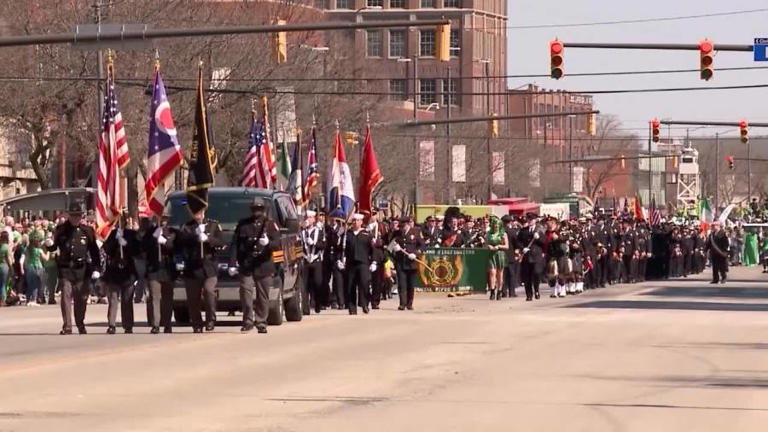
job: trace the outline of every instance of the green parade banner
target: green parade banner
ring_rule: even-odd
[[[430,291],[447,292],[459,292],[464,291],[485,292],[487,285],[487,274],[490,258],[490,249],[473,249],[441,248],[439,249],[429,249],[420,257],[421,263],[419,263],[417,287]]]

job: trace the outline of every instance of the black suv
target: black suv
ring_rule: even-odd
[[[217,222],[222,230],[226,246],[217,251],[218,270],[217,299],[217,311],[241,311],[238,279],[230,277],[227,270],[233,261],[231,247],[233,234],[239,220],[251,215],[250,205],[255,197],[264,197],[269,204],[268,211],[271,218],[276,221],[281,231],[282,251],[276,251],[273,256],[277,269],[274,285],[270,291],[270,306],[268,320],[269,325],[282,325],[283,315],[289,321],[300,321],[302,317],[303,301],[301,277],[302,271],[302,248],[300,240],[300,220],[294,204],[289,194],[281,191],[239,187],[219,187],[209,189],[209,205],[206,215],[207,219]],[[185,192],[174,192],[168,198],[166,204],[170,211],[169,226],[179,228],[190,219]],[[189,317],[183,280],[178,279],[174,291],[174,316],[177,323],[189,323]]]

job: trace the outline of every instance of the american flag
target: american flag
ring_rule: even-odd
[[[248,150],[243,175],[241,181],[241,186],[269,189],[273,188],[274,183],[269,162],[269,154],[266,150],[269,145],[266,136],[266,131],[263,123],[254,115],[252,119],[248,145]]]
[[[96,213],[97,234],[102,238],[106,238],[112,229],[114,223],[118,218],[124,206],[124,200],[120,170],[129,163],[130,158],[122,116],[120,112],[115,92],[113,66],[110,62],[107,67],[107,78],[105,86],[105,102],[101,133],[99,137],[98,149],[99,155],[99,169],[98,174],[97,197],[95,205]]]
[[[178,142],[178,138],[162,78],[158,70],[156,70],[150,110],[147,168],[148,174],[145,187],[148,204],[151,213],[159,217],[163,214],[165,196],[165,180],[181,165],[182,159],[181,149]]]
[[[655,226],[660,225],[661,221],[661,215],[659,210],[656,204],[655,197],[652,197],[649,210],[649,217],[651,226]]]
[[[262,98],[262,117],[261,121],[264,129],[264,140],[265,144],[263,149],[264,155],[264,159],[267,163],[272,187],[277,187],[278,176],[277,172],[276,153],[270,139],[271,135],[268,111],[268,100],[266,96]]]
[[[311,190],[317,183],[319,178],[318,167],[316,157],[316,150],[317,146],[316,131],[314,127],[312,129],[308,152],[308,159],[306,177],[304,184],[304,199],[305,203],[309,202],[311,198]]]

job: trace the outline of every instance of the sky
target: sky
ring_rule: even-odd
[[[564,55],[565,77],[560,80],[545,78],[509,79],[509,87],[513,88],[531,82],[549,89],[563,89],[572,91],[668,87],[703,87],[752,84],[768,84],[768,70],[718,72],[717,67],[764,66],[768,67],[768,63],[754,63],[752,52],[716,52],[714,78],[708,82],[700,80],[697,72],[656,75],[569,77],[568,73],[668,69],[691,69],[699,67],[699,51],[606,50],[566,48]],[[754,37],[768,37],[768,11],[748,14],[656,22],[578,27],[531,29],[508,29],[508,74],[549,74],[549,55],[548,42],[556,37],[566,42],[696,43],[706,37],[718,44],[752,44]],[[760,89],[634,94],[601,94],[595,96],[595,106],[604,114],[616,115],[626,128],[647,128],[648,121],[654,117],[680,120],[761,121],[768,122],[768,88]],[[768,0],[648,0],[638,1],[616,0],[509,0],[509,26],[565,24],[684,16],[768,8]],[[720,129],[697,130],[691,134],[712,134],[717,131],[738,136],[738,130]]]

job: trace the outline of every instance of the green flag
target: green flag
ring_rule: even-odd
[[[291,160],[287,148],[287,144],[283,141],[281,148],[279,156],[279,171],[281,176],[285,179],[286,183],[290,177],[292,170],[291,164]]]

